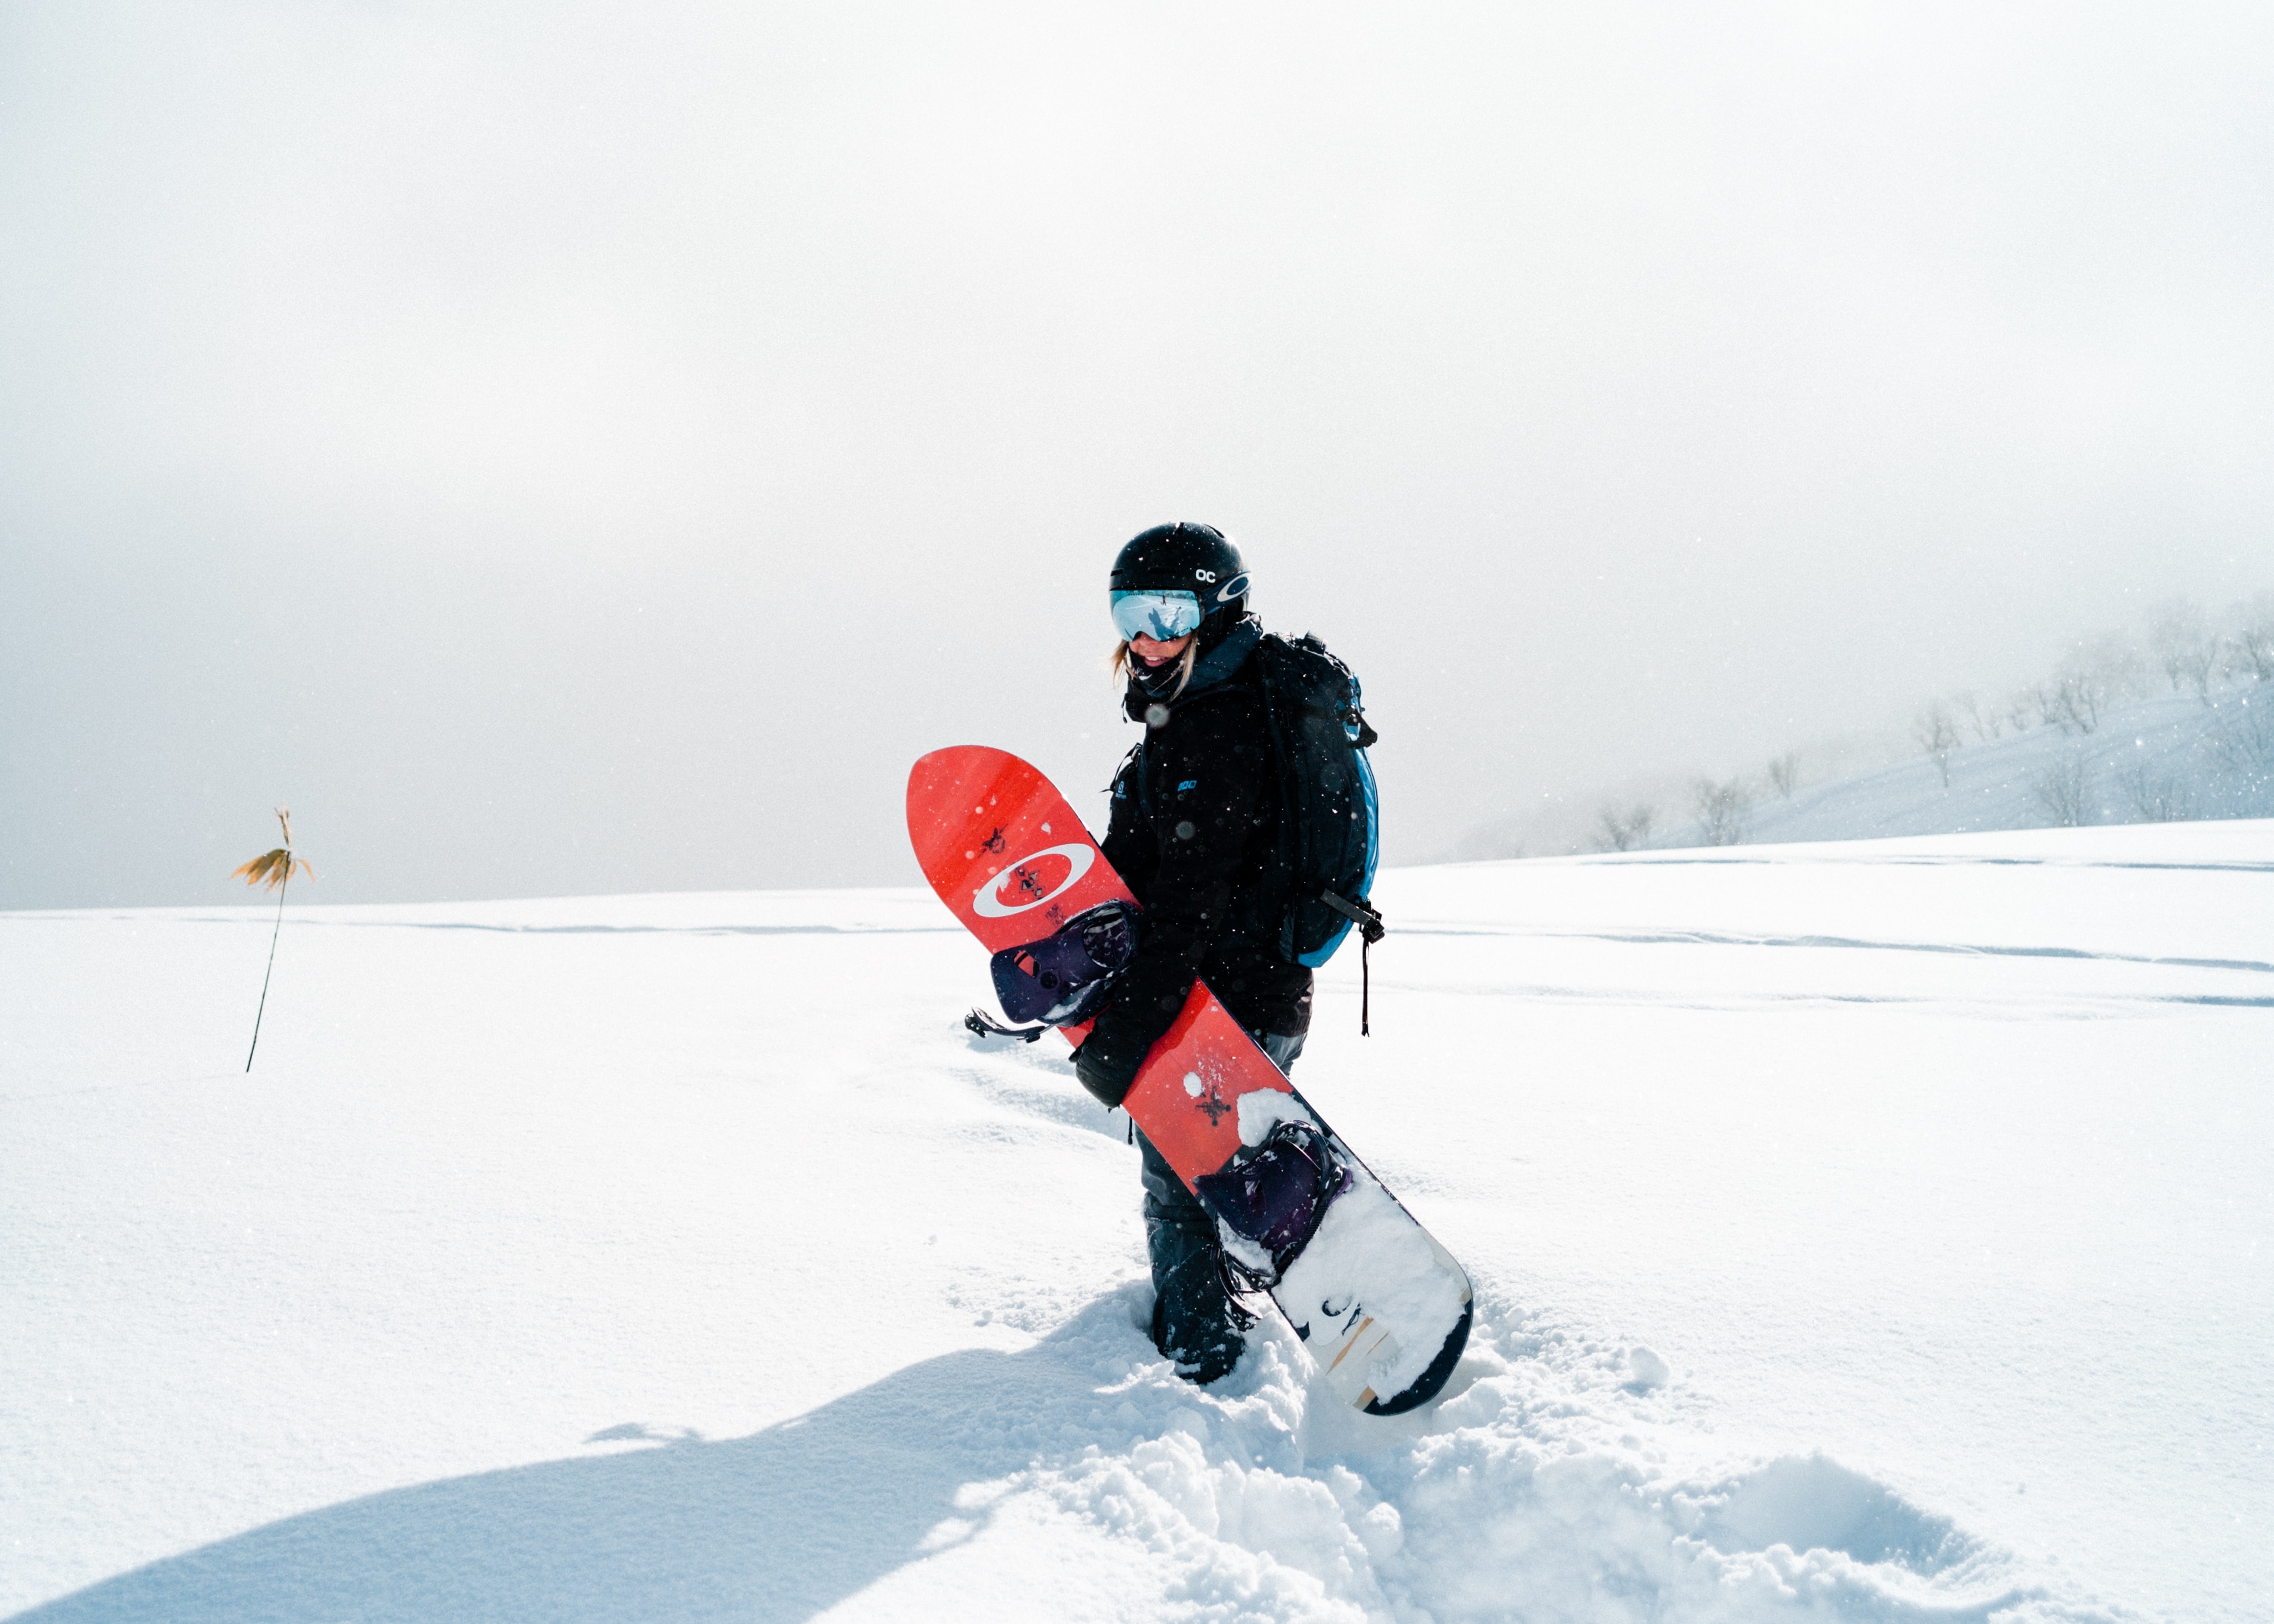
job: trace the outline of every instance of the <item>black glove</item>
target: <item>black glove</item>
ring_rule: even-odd
[[[1142,1048],[1131,1054],[1123,1052],[1132,1047],[1126,1040],[1117,1042],[1117,1028],[1102,1017],[1086,1041],[1073,1055],[1078,1081],[1108,1109],[1118,1108],[1133,1086],[1144,1056]]]

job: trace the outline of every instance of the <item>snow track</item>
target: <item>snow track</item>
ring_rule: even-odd
[[[984,960],[920,892],[621,898],[298,913],[286,926],[259,1070],[234,1070],[267,936],[257,909],[0,916],[0,1616],[19,1620],[987,1619],[1585,1620],[2252,1619],[2274,1582],[2269,1218],[2274,824],[2241,823],[1407,870],[1382,887],[1396,934],[1375,955],[1374,1038],[1355,1038],[1356,963],[1328,977],[1302,1088],[1472,1272],[1480,1317],[1445,1401],[1410,1417],[1369,1421],[1325,1402],[1291,1332],[1267,1320],[1235,1375],[1207,1392],[1181,1385],[1148,1348],[1133,1154],[1050,1049],[975,1043],[954,1021],[985,989]]]

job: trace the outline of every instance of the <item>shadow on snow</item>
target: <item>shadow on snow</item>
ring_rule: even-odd
[[[1032,1417],[1095,1402],[1095,1380],[1050,1344],[1129,1312],[1118,1293],[1094,1304],[1050,1340],[1018,1354],[966,1350],[922,1362],[806,1414],[740,1440],[662,1437],[635,1423],[607,1429],[591,1441],[659,1437],[659,1447],[485,1472],[380,1493],[297,1515],[132,1571],[15,1616],[11,1624],[76,1624],[162,1618],[187,1624],[353,1619],[364,1624],[390,1621],[674,1619],[801,1620],[824,1610],[919,1556],[924,1536],[953,1514],[959,1487],[1027,1467],[1043,1443]]]

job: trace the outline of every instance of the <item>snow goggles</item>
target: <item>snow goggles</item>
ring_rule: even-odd
[[[1165,642],[1186,635],[1199,629],[1204,613],[1196,593],[1181,590],[1115,590],[1110,593],[1112,619],[1117,630],[1126,641],[1142,637]]]

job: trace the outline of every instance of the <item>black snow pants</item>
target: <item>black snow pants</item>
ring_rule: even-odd
[[[1211,1382],[1231,1371],[1244,1348],[1245,1316],[1237,1310],[1229,1293],[1215,1221],[1141,1131],[1133,1135],[1141,1152],[1148,1245],[1156,1297],[1152,1317],[1152,1338],[1160,1353],[1176,1362],[1179,1374],[1199,1385]],[[1304,1035],[1253,1032],[1252,1035],[1283,1072],[1290,1072],[1304,1045]]]

